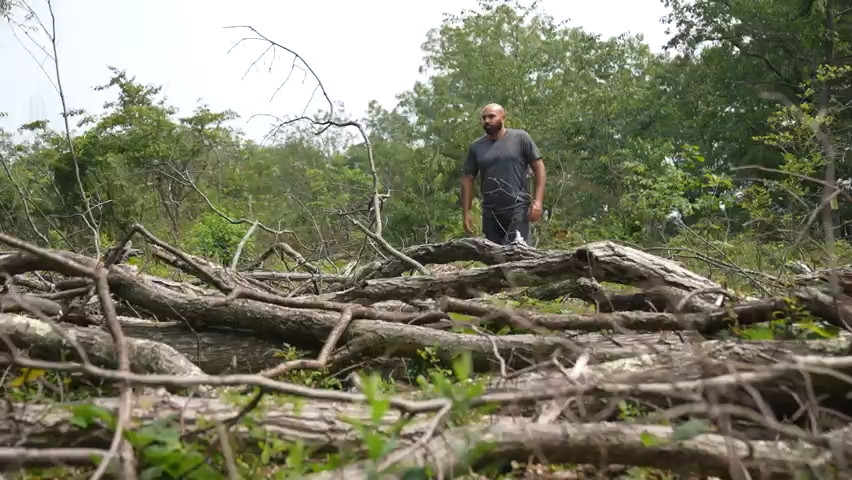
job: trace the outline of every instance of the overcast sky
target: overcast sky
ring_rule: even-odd
[[[217,0],[54,0],[62,80],[69,108],[82,108],[98,114],[108,96],[91,88],[109,81],[108,64],[126,70],[142,82],[162,85],[170,101],[188,114],[200,98],[214,109],[231,108],[243,117],[233,124],[257,140],[268,130],[268,121],[260,117],[248,122],[252,114],[300,115],[316,85],[297,71],[270,103],[270,98],[290,69],[292,57],[281,55],[269,71],[268,60],[243,78],[249,65],[266,47],[257,41],[227,51],[249,31],[222,28],[231,25],[250,25],[277,42],[297,51],[319,75],[333,100],[343,101],[348,112],[361,116],[372,99],[389,108],[395,105],[395,95],[412,87],[423,59],[420,47],[429,29],[440,25],[443,14],[477,6],[474,0],[434,0],[427,2],[380,0],[345,1],[341,0],[244,0],[240,2]],[[0,24],[0,55],[5,66],[12,65],[0,79],[0,111],[9,115],[0,121],[0,126],[12,131],[23,123],[47,118],[59,129],[61,105],[57,94],[40,66],[40,61],[53,78],[53,65],[24,37],[19,36],[36,57],[31,56],[5,24]],[[626,32],[641,33],[656,52],[666,39],[660,19],[667,12],[659,0],[544,0],[540,5],[557,19],[609,37]],[[308,111],[323,107],[322,99],[316,97]],[[41,7],[45,0],[27,0]]]

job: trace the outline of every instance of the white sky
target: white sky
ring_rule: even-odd
[[[459,13],[464,8],[476,8],[476,0],[435,0],[428,2],[380,0],[345,1],[341,0],[244,0],[240,2],[217,0],[54,0],[62,81],[69,108],[82,108],[97,114],[109,96],[91,88],[109,81],[108,64],[125,70],[142,82],[162,85],[169,101],[189,114],[200,97],[215,110],[230,108],[242,116],[233,125],[259,140],[268,129],[268,121],[260,117],[248,122],[252,114],[300,115],[316,84],[296,72],[271,103],[270,98],[287,74],[293,58],[281,55],[269,73],[268,61],[242,79],[249,65],[265,47],[258,41],[227,51],[249,31],[222,28],[231,25],[250,25],[277,42],[298,52],[320,76],[333,101],[343,101],[348,112],[360,118],[373,98],[389,109],[395,105],[395,95],[412,87],[422,63],[421,45],[429,28],[438,27],[445,13]],[[55,90],[39,66],[40,61],[52,76],[52,64],[41,54],[34,59],[14,36],[6,23],[0,24],[0,57],[3,65],[12,65],[0,79],[0,111],[9,115],[0,121],[0,126],[13,131],[23,123],[46,118],[59,129],[61,105]],[[659,51],[666,38],[660,19],[667,12],[660,0],[545,0],[540,5],[552,16],[606,37],[628,32],[641,33],[654,50]],[[308,112],[325,106],[319,95],[314,99]],[[30,0],[40,9],[45,0]],[[37,50],[22,37],[32,52]]]

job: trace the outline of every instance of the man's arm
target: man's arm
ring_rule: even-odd
[[[472,195],[474,184],[475,177],[471,175],[463,174],[461,181],[461,200],[463,212],[465,216],[469,214],[472,204]]]
[[[473,190],[475,178],[478,172],[478,165],[476,161],[474,149],[472,145],[468,150],[467,156],[464,163],[461,181],[461,200],[464,217],[468,217],[472,203]]]
[[[533,203],[540,208],[543,203],[546,180],[546,171],[540,151],[530,135],[527,132],[524,136],[524,143],[523,147],[524,159],[533,171],[534,177],[534,196]]]
[[[531,166],[534,176],[534,201],[538,206],[542,206],[543,204],[546,180],[546,170],[542,159],[538,158],[532,162]]]

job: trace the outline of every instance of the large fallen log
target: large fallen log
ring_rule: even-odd
[[[8,404],[0,423],[0,445],[16,445],[21,447],[40,448],[84,447],[93,448],[109,447],[112,432],[107,419],[94,417],[89,413],[96,407],[113,416],[118,414],[119,398],[92,398],[82,402],[51,404]],[[313,400],[283,401],[279,399],[262,399],[256,408],[246,413],[246,417],[270,435],[285,441],[293,442],[300,440],[311,446],[328,450],[358,446],[360,439],[350,420],[370,421],[371,411],[369,406]],[[194,398],[164,394],[160,395],[138,395],[133,400],[131,416],[134,425],[145,425],[153,421],[172,418],[178,423],[172,425],[186,435],[214,422],[226,421],[235,417],[244,405],[213,398]],[[398,412],[388,411],[381,420],[383,428],[391,428],[403,418]],[[402,434],[404,439],[422,432],[423,425],[417,425],[418,416]],[[238,423],[232,431],[248,440],[249,427]],[[26,429],[27,434],[21,437],[21,429]]]
[[[509,335],[474,335],[449,332],[427,328],[381,322],[367,322],[358,324],[363,327],[356,338],[349,339],[334,355],[329,369],[334,371],[366,359],[388,357],[422,359],[421,351],[425,348],[433,348],[435,357],[448,365],[461,354],[470,353],[475,371],[484,372],[499,370],[502,366],[508,368],[519,368],[528,367],[555,357],[570,363],[582,355],[589,355],[592,362],[603,362],[650,353],[683,349],[691,342],[704,340],[700,337],[685,335],[682,340],[669,343],[662,341],[659,335],[650,334],[618,335],[613,336],[591,333],[569,336],[556,334],[548,336],[527,334]]]
[[[838,286],[846,295],[852,295],[852,265],[839,266],[835,269],[820,269],[813,272],[796,275],[791,279],[790,283],[806,286],[824,286],[831,282],[833,278],[837,278]]]
[[[98,327],[91,328],[62,324],[60,332],[44,321],[16,314],[0,314],[0,335],[6,335],[18,349],[27,351],[30,357],[55,361],[60,361],[70,357],[79,357],[72,342],[76,342],[82,349],[93,364],[106,368],[118,368],[118,357],[110,334]],[[127,342],[132,371],[139,373],[157,373],[184,376],[205,373],[185,356],[169,345],[157,341],[129,338]]]
[[[574,418],[594,417],[611,406],[610,393],[624,389],[614,385],[636,385],[636,390],[619,393],[665,410],[678,403],[711,401],[706,392],[712,378],[720,388],[714,390],[713,404],[728,403],[762,411],[761,403],[771,405],[771,415],[780,423],[786,418],[797,418],[802,422],[817,422],[807,428],[817,429],[836,428],[852,414],[847,398],[848,386],[845,375],[852,374],[852,368],[821,368],[819,359],[847,361],[852,350],[852,335],[846,334],[832,339],[820,340],[788,340],[760,341],[718,340],[682,345],[675,343],[671,349],[589,365],[577,372],[574,378],[568,378],[565,373],[554,365],[544,365],[509,378],[493,378],[484,394],[522,395],[537,398],[556,391],[572,392],[577,385],[594,386],[583,396],[587,403],[581,410],[572,407]],[[802,408],[801,399],[811,395],[820,398],[820,405],[835,412],[812,417],[795,415]],[[794,366],[803,359],[814,360],[816,367],[788,368],[769,375],[770,370],[784,366]],[[557,398],[569,398],[572,394]]]
[[[524,289],[523,294],[528,297],[543,300],[555,300],[562,297],[567,297],[581,300],[595,306],[597,312],[605,313],[631,311],[672,312],[676,313],[691,312],[705,312],[715,310],[717,306],[690,295],[688,291],[673,287],[662,285],[643,290],[628,292],[617,292],[606,289],[593,279],[579,278]]]
[[[493,354],[495,350],[513,366],[524,366],[549,356],[559,349],[571,359],[585,351],[594,351],[595,360],[604,360],[648,353],[648,338],[623,346],[626,342],[575,339],[570,341],[559,335],[545,337],[538,335],[501,337],[480,336],[438,331],[431,328],[374,321],[354,320],[343,339],[345,343],[331,363],[340,369],[348,362],[358,363],[364,359],[392,354],[407,358],[419,358],[418,350],[425,346],[436,346],[440,357],[446,361],[464,351],[472,351],[477,369],[491,369],[498,365]],[[338,320],[338,314],[316,309],[281,307],[252,300],[238,299],[227,302],[212,296],[190,296],[140,279],[117,266],[110,270],[109,281],[113,292],[122,299],[164,318],[184,322],[198,331],[215,327],[250,331],[257,335],[280,340],[301,348],[314,349],[321,347]],[[4,259],[6,269],[19,272],[44,267],[44,262],[27,253]],[[585,320],[596,328],[613,327],[610,321]],[[695,323],[673,322],[679,328],[695,328]],[[582,326],[571,322],[567,326],[576,328]],[[428,277],[406,277],[414,281]],[[530,268],[547,268],[539,264]],[[675,278],[689,277],[679,273]]]
[[[401,250],[403,254],[423,265],[434,264],[447,264],[460,261],[473,262],[478,262],[490,265],[540,258],[552,255],[557,252],[535,249],[531,247],[522,245],[513,245],[503,246],[483,238],[472,238],[457,239],[437,244],[418,245]],[[370,279],[387,278],[400,276],[411,269],[410,265],[398,257],[392,257],[385,260],[378,260],[364,266],[353,276],[358,282]]]
[[[618,464],[657,468],[682,474],[732,478],[732,471],[746,470],[753,478],[770,479],[792,479],[817,472],[828,475],[838,467],[829,453],[811,445],[777,441],[744,441],[715,434],[703,434],[678,442],[674,428],[665,426],[617,423],[574,424],[570,423],[540,424],[524,419],[503,418],[490,424],[456,428],[436,434],[427,442],[417,448],[400,450],[390,455],[394,462],[384,461],[378,473],[373,462],[362,462],[351,464],[339,470],[317,473],[307,477],[312,480],[346,480],[378,478],[420,478],[430,473],[449,479],[468,473],[470,469],[493,463],[504,465],[512,461],[527,462],[534,459],[543,464],[584,464],[599,465]]]
[[[589,276],[600,281],[610,281],[635,285],[641,288],[648,288],[661,284],[672,286],[687,290],[694,290],[698,288],[719,288],[718,284],[690,271],[673,261],[609,241],[594,242],[580,246],[573,252],[549,250],[540,250],[524,245],[514,245],[502,246],[481,238],[464,238],[437,244],[420,245],[401,250],[404,254],[422,264],[443,264],[461,261],[480,262],[490,266],[531,260],[560,259],[568,254],[580,262],[573,267],[577,269],[585,269]],[[356,277],[359,281],[400,276],[411,268],[401,259],[395,257],[372,263],[360,270]]]
[[[585,397],[593,400],[612,391],[664,398],[674,393],[698,395],[707,388],[724,393],[737,383],[732,382],[726,387],[710,378],[704,387],[699,381],[687,389],[670,383],[672,378],[685,383],[681,370],[670,370],[666,381],[652,383],[636,369],[623,368],[628,361],[621,361],[623,376],[611,375],[614,369],[606,370],[607,365],[593,366],[588,369],[598,375],[585,373],[570,383],[560,383],[549,377],[528,384],[521,390],[489,391],[475,400],[475,404],[491,402],[528,404],[536,402],[535,398],[563,398],[553,390],[585,392]],[[301,439],[314,446],[339,448],[357,444],[360,440],[353,434],[352,425],[345,418],[366,418],[371,412],[370,407],[307,401],[298,401],[292,407],[270,406],[280,401],[271,402],[268,408],[261,407],[252,418],[272,434],[291,439]],[[27,428],[26,445],[36,448],[58,445],[63,446],[72,441],[75,446],[100,447],[109,441],[108,429],[80,429],[80,419],[71,420],[75,412],[67,406],[16,405],[0,424],[0,442],[17,441],[21,425]],[[144,396],[137,399],[132,418],[142,424],[159,418],[180,418],[185,431],[202,421],[231,419],[240,407],[215,400]],[[727,342],[728,355],[719,355],[719,351],[705,353],[719,360],[719,367],[730,368],[730,362],[737,354],[740,360],[760,360],[767,354],[780,350],[778,345],[764,345],[754,341],[755,348],[744,348],[740,342]],[[792,342],[802,347],[798,350],[835,352],[848,348],[848,337],[837,341],[821,342]],[[713,371],[702,364],[701,347],[691,346],[692,358],[674,356],[669,363],[684,366],[684,358],[693,361],[695,370],[707,375]],[[432,428],[424,421],[416,421],[403,430],[403,437],[412,440],[429,432]],[[749,381],[747,375],[763,375],[763,381],[755,380],[750,383],[759,389],[764,384],[775,385],[780,377],[768,377],[759,369],[742,373],[743,381]],[[77,404],[81,406],[93,404],[115,411],[118,399],[98,399]],[[656,452],[661,455],[676,448],[679,455],[696,455],[691,449],[668,444],[667,450]],[[811,385],[817,395],[823,395],[824,382],[816,381]],[[577,463],[594,463],[599,457],[573,457]],[[386,416],[388,426],[401,417],[391,411]],[[657,437],[666,437],[667,427],[650,427],[664,430],[653,430]],[[660,465],[643,456],[638,465]],[[465,428],[475,432],[484,427],[475,425]],[[770,444],[766,442],[751,442],[757,447]],[[571,439],[584,438],[578,430]],[[413,451],[403,456],[403,460],[413,458]],[[788,448],[789,444],[780,443],[778,448]],[[346,470],[347,476],[359,472]],[[306,418],[317,422],[304,423]],[[610,442],[622,437],[612,437]],[[610,446],[617,449],[622,444]],[[563,457],[553,457],[553,462]],[[449,465],[457,465],[453,459]]]
[[[606,456],[616,455],[620,464],[657,467],[678,470],[678,465],[688,466],[681,472],[724,476],[729,455],[720,436],[704,434],[686,441],[674,441],[672,427],[618,423],[554,424],[544,425],[525,419],[496,416],[486,417],[477,423],[431,436],[432,422],[428,415],[417,415],[405,420],[395,411],[387,411],[380,421],[380,428],[388,432],[399,425],[403,448],[384,460],[391,465],[430,466],[446,473],[459,471],[467,461],[474,465],[492,461],[526,460],[531,454],[544,463],[607,463]],[[10,404],[0,422],[0,444],[32,448],[103,448],[109,444],[112,435],[108,420],[102,414],[116,415],[119,399],[105,398],[65,404]],[[321,452],[357,447],[362,442],[352,420],[373,422],[370,406],[317,401],[261,401],[255,410],[245,413],[252,425],[235,424],[232,432],[246,440],[253,426],[259,426],[269,435],[285,441],[302,441]],[[147,395],[134,398],[131,413],[132,425],[145,425],[153,421],[171,418],[182,435],[190,437],[212,423],[232,420],[243,406],[221,400]],[[785,442],[737,441],[736,455],[750,468],[774,473],[769,478],[795,478],[782,475],[805,466],[820,468],[833,465],[830,455],[814,446]],[[364,464],[355,463],[339,471],[324,473],[312,478],[365,478]],[[465,459],[466,454],[477,449],[484,457]],[[14,460],[5,459],[0,468],[18,466]],[[489,442],[497,450],[472,448]],[[448,451],[445,442],[462,448]],[[750,447],[756,455],[749,458],[744,457]],[[241,447],[252,448],[252,442],[241,442]],[[92,415],[92,406],[101,408],[97,415]]]
[[[207,374],[244,373],[255,373],[277,365],[282,361],[280,353],[287,350],[288,345],[284,342],[278,342],[246,330],[208,328],[200,330],[193,330],[183,321],[155,322],[125,317],[120,317],[122,328],[125,334],[130,338],[155,342],[167,345],[191,361]]]
[[[51,316],[59,315],[61,311],[61,305],[54,301],[31,295],[24,294],[12,295],[3,293],[0,297],[0,312],[5,313],[27,313],[33,308],[46,315]]]
[[[699,313],[678,314],[665,312],[623,311],[608,313],[576,314],[556,314],[519,310],[511,310],[453,298],[445,297],[441,299],[441,308],[446,311],[482,317],[499,326],[514,325],[512,317],[521,317],[532,326],[555,331],[572,331],[595,332],[611,330],[617,333],[634,332],[693,331],[703,334],[713,334],[733,326],[741,327],[776,319],[779,313],[785,314],[790,312],[785,299],[769,299],[737,305],[723,309],[715,309]]]
[[[614,282],[646,289],[663,285],[690,291],[705,289],[721,290],[721,286],[684,268],[672,261],[610,242],[596,242],[578,248],[572,252],[558,252],[529,259],[502,263],[495,261],[488,267],[461,270],[440,275],[370,279],[360,282],[357,287],[331,295],[329,299],[340,301],[372,302],[391,299],[431,298],[438,295],[446,295],[467,298],[511,288],[535,286],[571,278],[593,278],[599,281]],[[499,257],[503,253],[491,253]]]

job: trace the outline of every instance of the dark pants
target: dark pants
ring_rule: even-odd
[[[508,211],[494,212],[495,211],[484,210],[482,219],[483,231],[487,239],[497,244],[506,245],[512,242],[516,236],[516,230],[520,233],[526,243],[532,245],[531,239],[530,224],[528,217],[528,212],[529,208],[526,206],[520,206]]]

